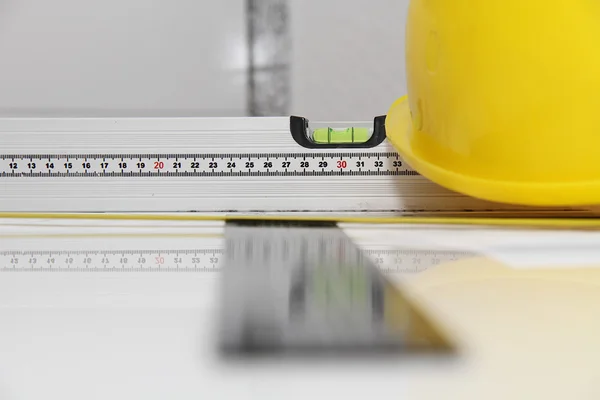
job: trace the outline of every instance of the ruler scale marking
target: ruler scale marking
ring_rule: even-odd
[[[109,178],[126,177],[248,177],[254,176],[267,177],[306,176],[310,177],[347,176],[420,176],[415,171],[397,162],[391,162],[399,156],[394,153],[373,153],[369,154],[355,153],[269,153],[243,154],[226,153],[222,154],[59,154],[3,155],[2,160],[11,159],[10,163],[0,163],[0,178],[56,178],[105,177]],[[27,160],[31,160],[29,169],[19,165]],[[364,157],[374,161],[370,163],[363,161]],[[116,163],[116,159],[122,160]]]

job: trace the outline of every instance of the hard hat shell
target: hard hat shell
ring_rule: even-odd
[[[543,206],[600,204],[600,0],[411,0],[407,21],[406,58],[408,96],[400,99],[391,107],[386,122],[387,137],[409,164],[424,176],[449,189],[483,199],[507,203]]]

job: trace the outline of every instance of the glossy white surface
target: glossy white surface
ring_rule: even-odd
[[[215,272],[158,272],[154,273],[92,272],[5,272],[0,276],[0,399],[37,399],[51,393],[63,399],[124,399],[201,398],[236,399],[253,398],[268,399],[343,396],[347,398],[364,397],[370,394],[386,395],[392,382],[395,393],[403,393],[405,386],[396,369],[372,363],[367,381],[363,379],[365,372],[361,364],[325,360],[315,363],[291,362],[224,363],[215,355],[213,329],[218,305],[216,301],[219,274]],[[189,235],[199,231],[209,236],[220,233],[220,224],[206,224],[200,229],[198,223],[140,223],[134,224],[107,222],[88,223],[63,221],[5,221],[0,231],[5,236],[0,248],[16,250],[47,249],[62,247],[89,248],[91,243],[98,248],[186,248],[190,246],[215,246],[214,238],[176,238],[167,235]],[[163,239],[145,236],[154,233],[165,234]],[[115,234],[128,235],[115,240],[110,237]]]
[[[215,357],[213,329],[218,305],[215,301],[219,274],[215,272],[188,273],[178,272],[136,273],[110,272],[2,272],[0,278],[0,398],[10,400],[55,397],[63,399],[160,399],[164,398],[297,399],[334,397],[356,399],[378,396],[413,399],[458,398],[463,399],[560,398],[595,399],[600,392],[598,381],[600,342],[600,268],[511,269],[489,258],[477,258],[455,264],[445,264],[401,282],[459,339],[460,351],[458,358],[439,363],[430,358],[412,358],[357,360],[267,360],[227,364]],[[140,235],[158,231],[172,234],[198,231],[198,223],[146,222],[128,226],[122,222],[98,222],[86,227],[86,222],[3,220],[0,232],[3,236],[0,250],[76,246],[84,236],[94,234],[97,247],[110,247],[115,243],[102,233],[121,233],[120,248],[188,247],[195,238],[154,240]],[[346,231],[364,246],[402,246],[408,235],[381,226],[377,231],[347,227]],[[428,227],[415,240],[430,230],[432,243],[441,243],[443,236]],[[48,235],[68,234],[50,247]],[[588,244],[594,244],[596,234],[581,234]],[[450,238],[467,237],[470,231],[455,231]],[[220,224],[211,224],[206,231],[218,233]],[[532,254],[544,255],[539,249],[531,249]],[[502,242],[511,244],[511,237],[505,237]],[[536,243],[534,233],[528,243]],[[76,229],[68,225],[84,225]]]
[[[262,399],[297,398],[343,395],[347,398],[359,398],[372,394],[383,395],[391,391],[402,394],[406,388],[394,368],[373,365],[366,380],[363,367],[333,364],[319,365],[268,363],[225,366],[213,357],[209,332],[211,325],[213,276],[197,276],[192,279],[181,276],[161,276],[162,283],[154,285],[154,294],[172,299],[175,294],[164,289],[169,286],[190,292],[193,302],[181,301],[168,306],[114,306],[98,304],[86,307],[30,308],[5,307],[0,312],[3,327],[1,335],[0,394],[3,399],[39,399],[50,393],[64,399],[132,399],[258,398]],[[124,287],[135,298],[153,283],[148,280],[136,278]],[[54,278],[45,284],[52,288],[65,288],[78,283],[71,275],[68,282]],[[99,292],[117,289],[101,281],[112,277],[92,277]],[[79,298],[68,291],[66,296],[74,302]],[[117,277],[123,284],[124,277]]]

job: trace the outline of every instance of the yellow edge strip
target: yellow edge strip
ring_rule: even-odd
[[[127,233],[123,234],[115,233],[116,234],[108,233],[104,234],[100,233],[66,234],[59,233],[55,234],[34,234],[25,233],[21,234],[0,234],[0,239],[14,239],[29,238],[33,239],[56,238],[193,238],[206,239],[210,238],[217,239],[222,239],[225,235],[213,234],[176,234],[167,233],[161,234]]]
[[[172,215],[96,213],[88,214],[54,213],[0,213],[0,219],[53,219],[76,220],[118,220],[141,221],[257,221],[288,221],[307,222],[311,221],[356,224],[385,224],[414,225],[467,225],[490,226],[517,227],[558,228],[571,229],[600,229],[600,218],[485,218],[451,217],[360,217],[338,216],[299,216],[277,215],[245,215],[241,216],[223,215]]]

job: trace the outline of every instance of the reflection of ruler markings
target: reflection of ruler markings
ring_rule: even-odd
[[[218,271],[223,253],[221,249],[211,249],[185,250],[125,250],[121,251],[113,250],[76,250],[36,251],[0,251],[0,271],[8,272],[13,271],[28,271],[33,272],[50,271],[63,272],[70,271],[75,272],[96,271],[151,272],[203,272]],[[417,273],[437,265],[467,257],[473,255],[465,252],[435,251],[421,251],[378,249],[367,249],[363,252],[368,255],[375,264],[387,273]]]
[[[329,153],[325,154],[307,153],[222,154],[91,154],[59,155],[55,154],[43,155],[0,155],[0,178],[30,178],[121,177],[217,177],[230,176],[234,177],[291,176],[379,176],[383,175],[402,176],[417,176],[417,173],[404,165],[397,153],[379,152],[375,153]]]

